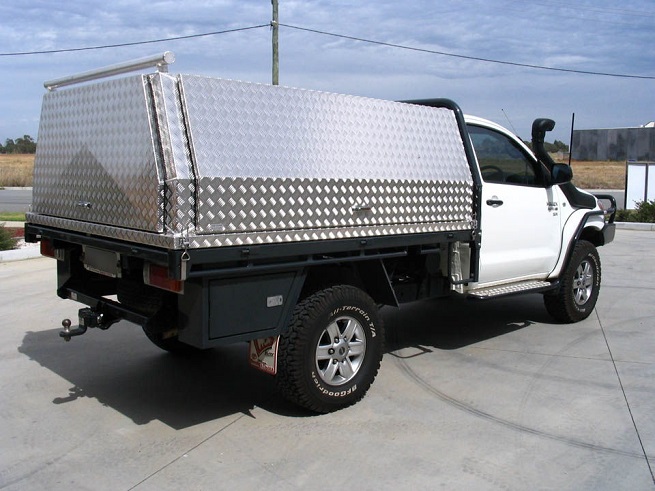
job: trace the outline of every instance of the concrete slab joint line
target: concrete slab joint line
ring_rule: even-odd
[[[645,447],[636,421],[622,380],[614,356],[602,321],[598,313],[598,309],[594,311],[599,324],[607,349],[609,355],[625,402],[631,420],[645,460],[652,478],[654,485],[655,483],[655,473],[649,457]]]

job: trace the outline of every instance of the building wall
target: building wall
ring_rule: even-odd
[[[619,160],[655,161],[655,128],[629,128],[586,130],[573,130],[572,158],[578,160]]]

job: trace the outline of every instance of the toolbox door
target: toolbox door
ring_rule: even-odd
[[[51,91],[44,96],[35,162],[32,212],[42,215],[150,232],[163,232],[164,177],[153,130],[154,125],[147,78],[143,76],[134,76],[78,87]]]

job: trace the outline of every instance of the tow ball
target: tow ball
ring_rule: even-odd
[[[84,334],[88,328],[86,326],[80,325],[78,327],[71,329],[71,324],[72,324],[70,319],[64,319],[62,322],[63,330],[58,334],[67,342],[69,342],[73,336],[78,336]]]
[[[63,330],[58,333],[66,342],[70,341],[72,337],[85,334],[88,328],[99,328],[103,330],[107,329],[113,324],[119,320],[105,315],[105,314],[97,312],[90,308],[84,308],[79,310],[78,314],[79,320],[79,324],[77,327],[71,328],[72,323],[70,319],[63,319],[62,324]]]

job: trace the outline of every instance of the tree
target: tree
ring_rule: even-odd
[[[568,152],[569,150],[569,146],[562,142],[558,140],[555,140],[553,144],[556,147],[556,151]]]
[[[18,138],[15,142],[16,148],[14,153],[27,154],[36,153],[36,143],[31,136],[25,134],[22,138]]]
[[[569,146],[560,141],[556,140],[555,139],[554,143],[544,142],[544,147],[547,152],[550,153],[564,152],[565,153],[569,151]],[[527,141],[523,142],[532,150],[532,143]]]
[[[32,154],[36,152],[36,141],[29,135],[24,135],[24,136],[15,140],[11,139],[7,139],[4,146],[0,144],[0,154]]]
[[[10,139],[8,139],[5,141],[5,145],[4,147],[5,153],[11,154],[9,153],[16,153],[14,152],[15,148],[15,144],[14,140]]]

